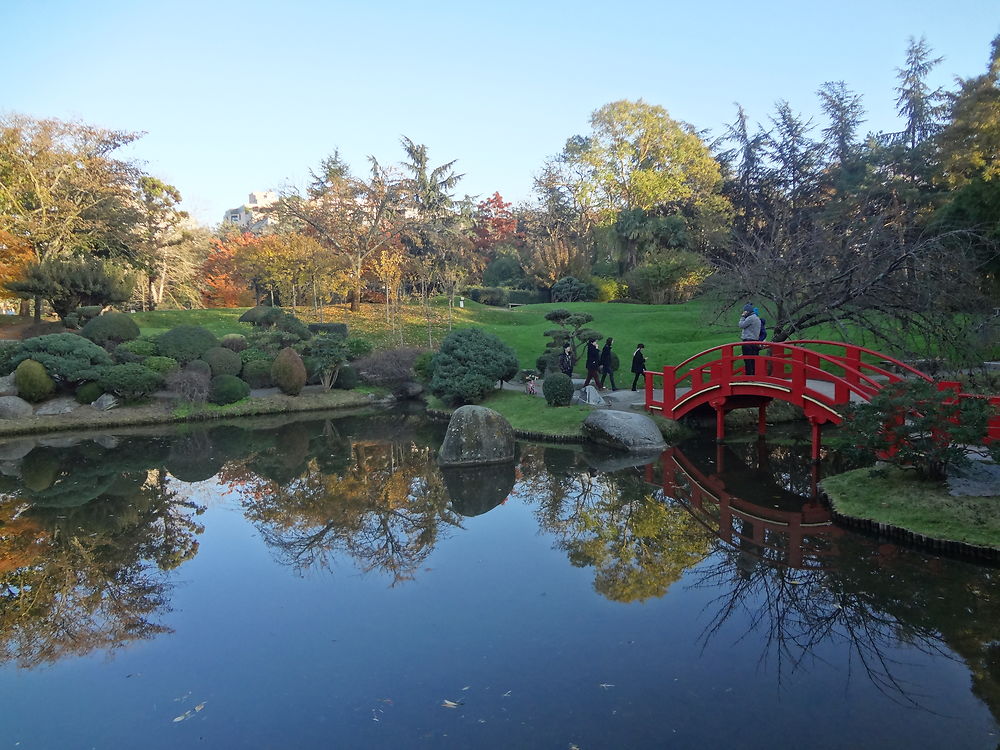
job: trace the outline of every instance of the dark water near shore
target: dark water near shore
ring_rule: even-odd
[[[415,413],[393,412],[370,416],[242,421],[236,425],[92,438],[0,443],[0,748],[367,748],[774,748],[996,748],[1000,713],[1000,583],[997,569],[917,552],[836,528],[812,495],[807,446],[686,444],[644,467],[576,447],[520,444],[517,467],[442,472],[433,459],[444,429]]]

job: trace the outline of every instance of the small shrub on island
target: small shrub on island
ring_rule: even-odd
[[[141,363],[146,368],[164,375],[179,369],[179,364],[174,358],[159,356],[152,356],[144,359]]]
[[[92,403],[105,393],[98,383],[94,382],[83,383],[76,391],[75,399],[78,403],[86,405]]]
[[[338,336],[326,334],[321,334],[312,339],[308,344],[306,361],[308,371],[317,376],[325,389],[329,390],[337,380],[341,367],[346,363],[346,351],[343,340]]]
[[[284,394],[296,396],[300,393],[306,382],[307,374],[305,366],[301,356],[292,348],[286,347],[278,353],[271,367],[271,376],[274,383]]]
[[[565,373],[557,372],[546,376],[543,382],[543,394],[548,405],[553,406],[568,406],[572,403],[573,387],[571,379]]]
[[[262,349],[254,347],[250,347],[239,352],[241,360],[245,365],[253,361],[266,361],[269,366],[275,356]]]
[[[344,323],[311,323],[307,326],[309,331],[315,334],[326,334],[340,337],[342,339],[346,339],[348,335],[348,326]]]
[[[122,345],[119,345],[114,348],[112,355],[113,359],[116,364],[120,364],[133,362],[137,363],[142,361],[144,357],[133,352]]]
[[[243,363],[239,355],[233,350],[221,346],[212,348],[202,354],[201,359],[209,364],[213,376],[227,375],[238,376],[243,366]]]
[[[130,315],[117,312],[109,312],[93,318],[88,321],[80,331],[81,335],[99,345],[106,347],[113,344],[117,344],[136,339],[140,336],[140,329]]]
[[[253,325],[260,325],[260,321],[270,314],[276,309],[271,306],[260,305],[249,309],[240,316],[238,320]]]
[[[413,364],[413,371],[418,381],[428,386],[433,376],[433,361],[435,353],[431,351],[425,351],[418,356]]]
[[[237,402],[249,396],[250,388],[248,384],[239,378],[232,375],[222,374],[211,379],[209,400],[213,403],[219,405],[225,405]]]
[[[191,325],[180,325],[162,334],[157,340],[160,355],[171,357],[183,365],[200,357],[208,350],[219,345],[215,335],[203,327]]]
[[[161,374],[135,363],[127,363],[103,368],[97,382],[105,391],[121,398],[127,402],[138,401],[148,397],[162,386],[163,378]]]
[[[14,372],[14,382],[18,395],[23,399],[29,402],[36,403],[44,400],[53,394],[55,390],[55,382],[47,373],[44,366],[40,363],[31,359],[26,359],[19,363]]]
[[[355,362],[355,366],[364,381],[370,384],[387,387],[393,387],[414,377],[414,363],[422,351],[415,348],[405,347],[403,348],[377,351]]]
[[[256,359],[248,362],[243,366],[242,375],[242,379],[246,381],[251,388],[265,388],[272,387],[273,383],[271,376],[271,369],[272,361],[264,359]]]
[[[489,392],[495,389],[498,381],[511,379],[518,371],[519,365],[514,351],[496,336],[477,328],[470,328],[451,332],[443,341],[440,350],[434,359],[434,370],[430,388],[432,392],[450,406],[480,402]]]

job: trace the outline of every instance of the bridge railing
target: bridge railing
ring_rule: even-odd
[[[929,380],[927,376],[903,363],[866,348],[839,342],[812,340],[761,344],[761,354],[743,355],[744,342],[729,343],[703,351],[675,366],[666,366],[661,373],[646,372],[646,408],[660,409],[670,415],[681,397],[685,401],[706,390],[720,390],[724,396],[728,385],[754,383],[767,386],[777,386],[828,404],[846,403],[854,395],[867,401],[886,382],[895,382],[903,379],[902,375],[881,365],[866,361],[866,357],[889,363],[898,370]],[[822,345],[844,350],[842,355],[819,352],[806,346]],[[817,390],[810,383],[824,381],[833,384],[833,395]],[[663,398],[656,399],[656,384],[662,385]],[[754,362],[754,374],[746,374],[747,365]]]

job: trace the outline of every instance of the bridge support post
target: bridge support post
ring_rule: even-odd
[[[721,404],[715,405],[713,404],[716,414],[716,442],[722,442],[725,437],[725,413]]]
[[[766,434],[766,417],[767,405],[766,403],[758,407],[758,434],[762,436]]]
[[[812,444],[811,449],[813,462],[818,462],[820,459],[821,437],[821,426],[818,420],[814,419],[810,419],[811,431],[811,440]]]

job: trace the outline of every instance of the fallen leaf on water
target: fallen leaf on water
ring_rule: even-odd
[[[602,683],[598,686],[604,689],[612,688],[615,687],[615,684]]]
[[[503,694],[502,697],[508,697],[511,695],[512,691],[510,690],[509,690]]]
[[[183,721],[190,717],[192,715],[192,711],[186,711],[185,713],[174,718],[173,721],[175,723]]]
[[[463,704],[462,703],[453,701],[446,699],[444,699],[441,704],[442,707],[449,708],[456,708]]]
[[[472,687],[470,686],[466,686],[462,688],[462,691],[467,691]]]
[[[206,702],[202,702],[194,707],[194,712],[199,712],[205,708]]]

